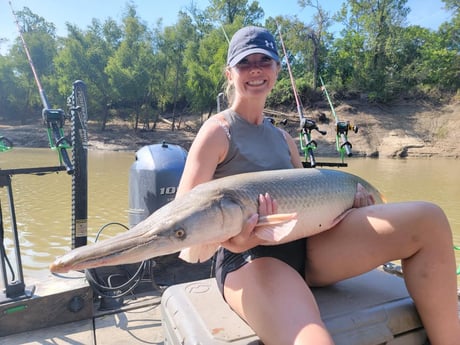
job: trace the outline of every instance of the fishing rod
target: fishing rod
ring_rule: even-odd
[[[304,153],[305,157],[305,164],[309,164],[312,168],[317,165],[315,157],[313,152],[317,147],[316,141],[311,139],[311,133],[314,129],[322,135],[326,135],[326,131],[323,131],[318,128],[315,121],[306,118],[303,113],[303,106],[297,91],[295,82],[289,61],[286,49],[279,24],[276,22],[278,32],[288,71],[295,100],[300,121],[301,130],[300,135],[300,144],[301,148]]]
[[[335,110],[329,95],[325,85],[321,76],[319,76],[322,85],[322,89],[327,99],[336,124],[336,148],[340,155],[343,163],[345,155],[349,157],[353,156],[352,155],[352,144],[348,140],[348,131],[351,130],[357,133],[358,131],[358,126],[353,126],[347,121],[339,121],[339,120],[335,112]]]
[[[69,141],[64,137],[63,126],[65,119],[65,112],[61,109],[52,109],[48,101],[45,91],[42,86],[36,70],[30,53],[23,35],[22,30],[15,12],[11,0],[9,3],[22,43],[25,52],[37,86],[39,91],[40,97],[43,106],[42,115],[44,123],[47,127],[47,132],[50,148],[58,150],[60,165],[64,164],[68,173],[72,175],[74,169],[66,149],[71,147]]]

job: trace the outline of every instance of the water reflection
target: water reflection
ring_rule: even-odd
[[[48,265],[57,256],[61,255],[70,248],[71,194],[71,176],[63,172],[41,176],[17,175],[12,178],[14,198],[25,278],[48,274]],[[459,180],[460,172],[460,160],[440,159],[417,159],[401,160],[379,159],[348,159],[348,167],[341,169],[361,176],[379,188],[388,201],[427,200],[439,204],[445,211],[453,228],[455,243],[460,245],[460,188]],[[128,186],[129,170],[135,158],[135,152],[90,151],[88,159],[88,242],[93,242],[99,229],[112,221],[128,225]],[[56,153],[46,149],[17,149],[0,154],[0,169],[6,169],[57,165]],[[9,210],[5,188],[0,188],[0,199],[2,204],[6,236],[10,231]],[[104,230],[102,238],[125,230],[118,226],[111,226]],[[12,249],[12,240],[7,236],[4,243],[9,254]],[[457,251],[457,263],[460,264],[460,253]]]

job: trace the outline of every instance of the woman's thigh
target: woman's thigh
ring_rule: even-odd
[[[307,344],[307,338],[311,343],[320,344],[333,344],[320,317],[318,307],[312,294],[301,275],[284,262],[270,257],[256,259],[237,270],[228,274],[224,286],[224,295],[229,304],[254,330],[265,344]]]
[[[307,252],[306,279],[310,285],[325,285],[366,272],[388,261],[408,258],[418,251],[424,241],[440,241],[442,237],[450,236],[448,232],[435,231],[441,229],[449,229],[444,213],[435,205],[425,202],[406,202],[375,205],[352,210],[342,221],[333,228],[329,230],[308,238]]]

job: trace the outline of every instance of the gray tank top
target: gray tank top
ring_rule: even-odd
[[[266,118],[260,125],[255,125],[248,122],[231,109],[227,109],[223,115],[227,122],[228,126],[221,124],[226,131],[229,142],[229,148],[226,156],[222,162],[218,165],[214,174],[214,178],[218,178],[241,173],[268,170],[275,170],[280,169],[293,168],[289,148],[282,132],[278,129]]]

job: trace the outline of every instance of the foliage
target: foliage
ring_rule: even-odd
[[[86,28],[68,24],[66,37],[56,37],[54,24],[49,23],[26,7],[17,15],[38,76],[52,106],[64,108],[74,80],[82,80],[88,85],[89,119],[100,121],[102,130],[113,115],[128,117],[133,121],[133,128],[154,126],[159,115],[173,114],[173,122],[183,111],[209,115],[215,110],[217,95],[225,90],[224,69],[229,37],[243,25],[264,25],[275,33],[283,67],[267,105],[273,108],[282,105],[296,109],[286,62],[289,61],[302,103],[306,106],[320,93],[318,85],[320,75],[335,95],[366,95],[370,101],[384,102],[400,97],[416,97],[425,96],[439,98],[460,93],[460,12],[458,0],[443,0],[452,17],[435,31],[417,26],[408,26],[406,20],[409,10],[406,0],[347,0],[338,13],[332,14],[325,11],[317,0],[298,0],[299,8],[307,8],[314,13],[312,21],[307,23],[297,16],[268,18],[263,23],[264,12],[258,1],[244,0],[211,0],[207,8],[200,10],[192,2],[189,8],[179,13],[175,25],[163,27],[161,20],[152,29],[141,19],[132,3],[127,3],[121,23],[109,18],[102,21],[96,19]],[[0,56],[0,118],[24,123],[38,117],[43,107],[35,81],[19,36],[6,55]],[[340,24],[344,30],[336,38],[328,31],[333,24]],[[281,32],[287,53],[284,54],[279,37]]]

